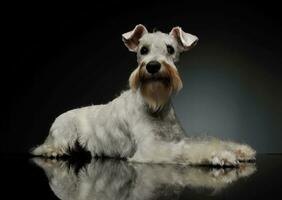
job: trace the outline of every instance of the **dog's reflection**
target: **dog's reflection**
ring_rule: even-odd
[[[158,199],[163,195],[167,196],[180,194],[185,187],[193,188],[204,188],[213,193],[218,192],[242,177],[246,177],[254,173],[256,170],[255,164],[247,163],[236,168],[219,168],[197,167],[174,165],[140,164],[134,163],[129,163],[125,161],[108,159],[107,160],[93,159],[78,170],[75,165],[70,165],[67,161],[51,159],[38,158],[34,158],[33,161],[44,170],[48,178],[50,186],[54,193],[61,199],[66,199],[70,200],[75,199],[83,200],[86,199],[97,199],[102,200],[107,199],[125,200]]]

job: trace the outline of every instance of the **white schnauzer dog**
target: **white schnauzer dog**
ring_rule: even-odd
[[[191,34],[185,32],[179,27],[175,27],[167,34],[157,31],[150,34],[143,25],[139,24],[133,30],[123,34],[122,39],[126,47],[131,51],[137,53],[137,58],[138,66],[131,74],[129,80],[130,89],[121,93],[121,95],[110,102],[106,104],[92,106],[71,110],[57,117],[51,128],[48,136],[43,144],[33,149],[31,154],[38,156],[57,157],[69,154],[69,150],[75,148],[77,143],[86,150],[90,152],[93,157],[98,156],[102,156],[124,158],[131,162],[154,163],[169,163],[174,164],[199,165],[236,166],[241,162],[255,160],[255,156],[256,152],[249,146],[228,141],[224,141],[213,138],[191,138],[186,135],[175,114],[171,101],[172,95],[182,89],[182,82],[175,64],[178,59],[180,53],[189,50],[196,45],[198,38]]]

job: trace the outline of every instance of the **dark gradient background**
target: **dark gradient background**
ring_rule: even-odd
[[[128,52],[121,40],[121,34],[130,30],[138,23],[143,23],[150,31],[155,27],[164,32],[169,32],[173,26],[179,25],[187,32],[197,35],[200,40],[197,46],[192,50],[183,54],[180,60],[179,69],[184,82],[184,88],[174,99],[175,108],[184,127],[190,135],[212,135],[226,139],[249,143],[261,153],[282,153],[282,87],[281,70],[282,58],[281,26],[279,6],[271,3],[263,4],[207,4],[203,2],[193,3],[144,3],[138,0],[138,4],[127,7],[122,3],[89,6],[87,10],[60,9],[56,10],[43,7],[14,9],[10,12],[8,24],[9,41],[13,56],[9,70],[11,74],[9,82],[5,82],[11,100],[9,104],[9,122],[3,127],[4,138],[1,142],[1,153],[25,153],[33,146],[42,142],[47,135],[50,126],[56,116],[70,109],[95,104],[106,103],[119,94],[121,90],[126,89],[128,77],[136,66],[135,54]]]

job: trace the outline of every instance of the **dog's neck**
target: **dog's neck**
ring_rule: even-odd
[[[136,103],[140,105],[143,110],[149,115],[155,118],[162,118],[166,117],[173,108],[171,98],[169,98],[165,104],[160,108],[156,110],[152,110],[145,100],[141,93],[140,89],[136,90],[138,91],[131,91],[133,94],[134,92],[137,98],[136,99],[137,102]]]
[[[152,111],[149,107],[150,106],[146,105],[146,108],[149,115],[155,118],[164,118],[168,115],[172,108],[172,105],[170,99],[169,102],[168,102],[161,108],[156,111]]]

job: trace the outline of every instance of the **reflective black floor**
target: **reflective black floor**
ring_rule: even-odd
[[[268,199],[282,193],[282,155],[258,155],[256,163],[245,164],[237,168],[226,168],[188,167],[173,165],[160,165],[138,164],[127,163],[126,161],[109,159],[92,159],[53,160],[37,158],[32,159],[22,156],[1,156],[1,170],[2,194],[8,199],[66,199],[70,200],[74,199],[123,200],[149,200],[160,199],[164,200],[169,199],[253,199],[264,198]]]

